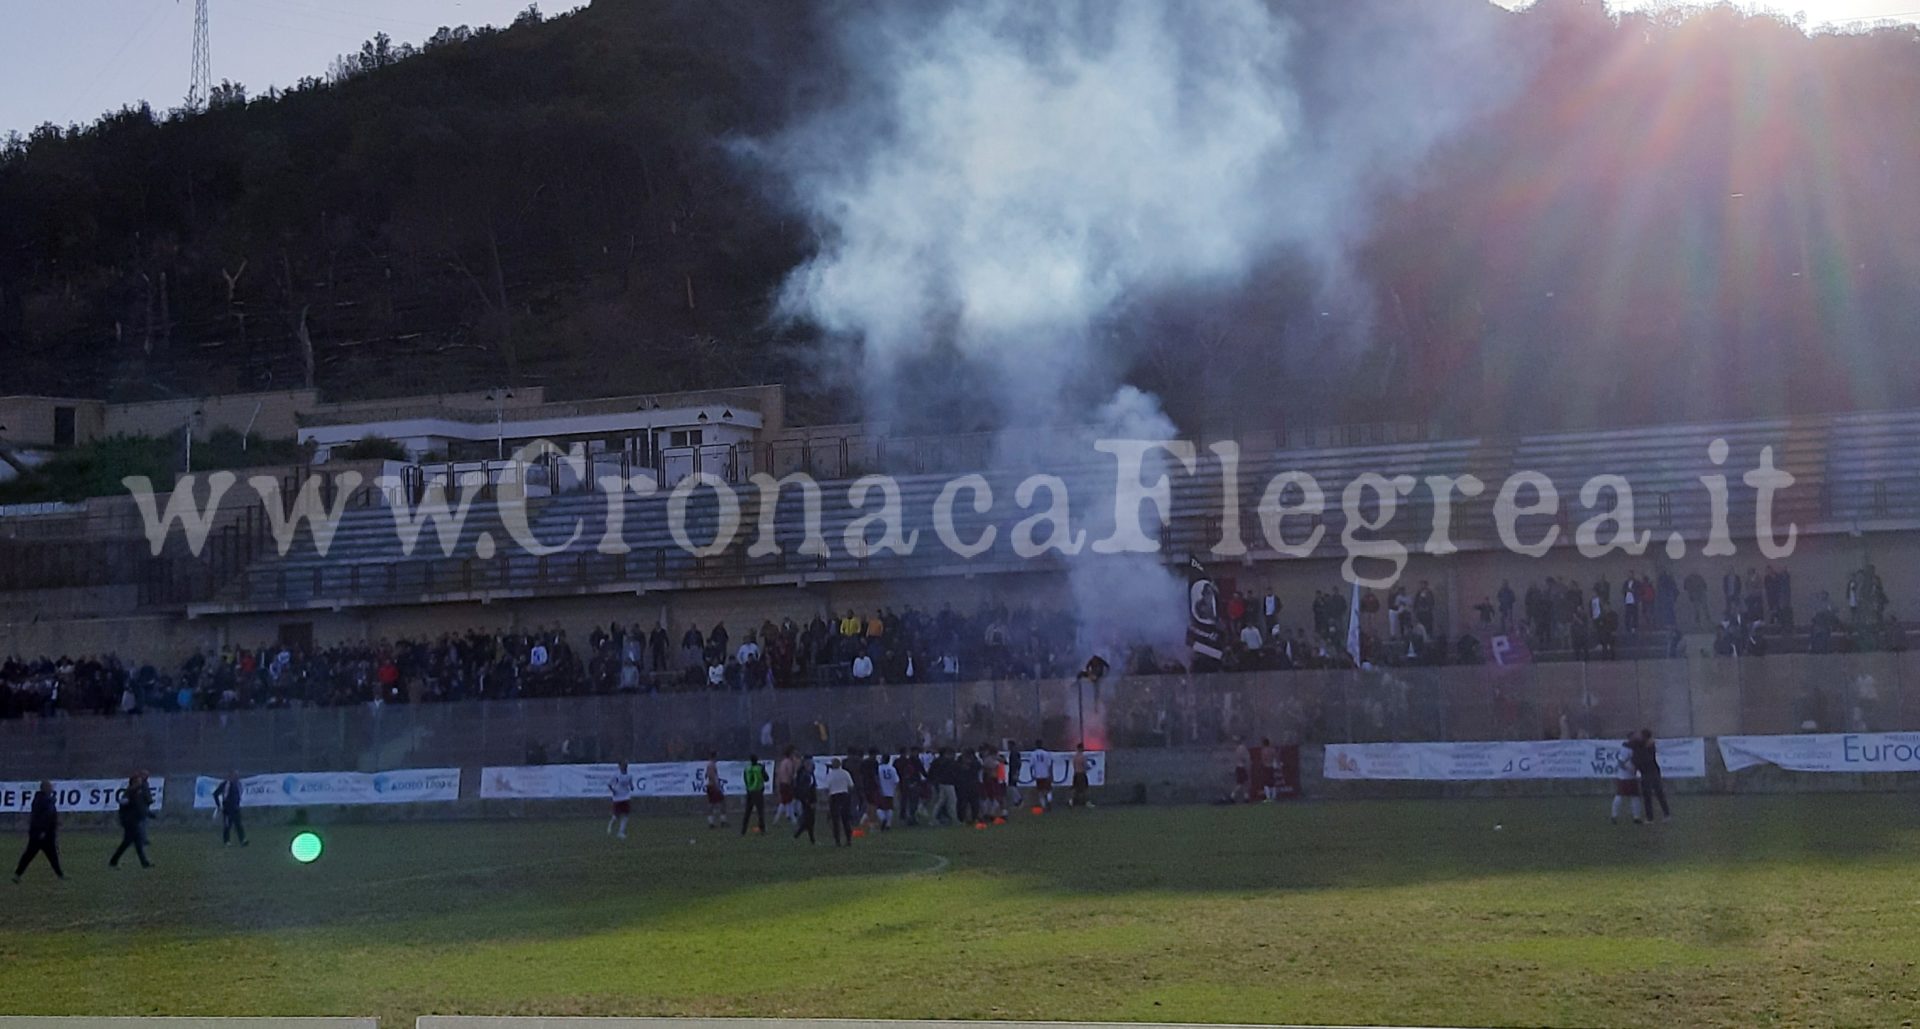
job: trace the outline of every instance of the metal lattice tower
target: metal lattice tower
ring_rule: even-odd
[[[188,106],[197,109],[205,109],[209,103],[211,91],[210,50],[208,24],[208,0],[195,0],[196,5],[190,89],[188,95]]]

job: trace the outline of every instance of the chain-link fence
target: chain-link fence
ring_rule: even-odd
[[[1084,739],[1094,747],[1144,748],[1213,747],[1239,737],[1303,743],[1613,737],[1646,726],[1663,735],[1920,730],[1920,662],[1911,653],[1544,664],[1502,670],[1484,666],[1354,672],[1280,672],[1110,679],[1099,686],[1027,681],[664,694],[444,704],[32,719],[0,723],[0,779],[119,775],[137,767],[169,773],[329,770],[610,760],[695,760],[708,754],[773,753],[791,744],[819,754],[859,747],[1042,740],[1053,749]]]

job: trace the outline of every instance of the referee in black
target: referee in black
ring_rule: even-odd
[[[17,865],[12,877],[14,883],[20,883],[23,874],[37,855],[44,854],[57,879],[65,879],[58,857],[57,837],[58,817],[53,787],[50,781],[42,780],[31,804],[27,846]]]
[[[228,846],[230,835],[237,836],[240,846],[244,847],[248,845],[241,815],[241,802],[244,788],[237,770],[231,770],[229,776],[215,789],[214,798],[219,807],[222,818],[222,846]]]

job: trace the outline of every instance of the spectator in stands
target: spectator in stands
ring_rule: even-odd
[[[1574,660],[1584,662],[1590,660],[1590,633],[1591,619],[1583,610],[1577,614],[1570,626],[1569,637],[1570,647]]]
[[[1678,602],[1679,586],[1670,569],[1662,567],[1658,573],[1653,588],[1653,609],[1656,623],[1660,628],[1671,631],[1678,628]]]
[[[1829,594],[1825,591],[1820,591],[1816,597],[1817,607],[1810,623],[1810,641],[1809,648],[1811,653],[1828,653],[1835,649],[1834,642],[1836,635],[1844,630],[1841,621],[1833,608]]]
[[[1696,629],[1704,627],[1710,617],[1707,599],[1707,582],[1697,569],[1689,572],[1684,581],[1684,587],[1690,605],[1693,625]]]
[[[1242,650],[1242,667],[1249,669],[1264,667],[1264,641],[1260,628],[1250,619],[1240,631],[1240,642]]]
[[[1784,631],[1791,632],[1793,627],[1791,575],[1787,569],[1776,569],[1769,564],[1764,581],[1768,607],[1772,614],[1774,624]]]
[[[1499,630],[1503,633],[1511,632],[1514,628],[1513,619],[1513,612],[1516,600],[1515,594],[1508,580],[1503,579],[1499,590],[1496,596],[1499,612]]]
[[[1412,610],[1415,619],[1424,630],[1426,636],[1431,637],[1436,634],[1436,597],[1427,580],[1422,580],[1412,599]]]
[[[1535,650],[1544,651],[1550,646],[1550,620],[1547,612],[1549,605],[1547,591],[1534,584],[1529,584],[1525,594],[1525,616],[1526,626],[1533,641]]]

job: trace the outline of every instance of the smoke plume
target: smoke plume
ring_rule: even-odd
[[[1456,3],[1302,5],[1296,10],[1254,0],[957,0],[939,5],[878,5],[838,11],[836,29],[845,75],[831,102],[754,148],[817,235],[817,252],[784,283],[781,310],[859,348],[858,394],[874,420],[911,424],[910,412],[962,410],[979,423],[1011,430],[1002,454],[1012,464],[1040,426],[1075,427],[1062,435],[1174,434],[1150,397],[1120,390],[1139,338],[1128,330],[1158,303],[1246,288],[1261,263],[1281,257],[1313,269],[1318,307],[1341,310],[1358,346],[1368,310],[1347,256],[1366,228],[1369,198],[1404,181],[1436,142],[1500,93],[1515,62],[1498,52],[1487,14]],[[1129,573],[1111,567],[1074,586],[1091,623],[1179,633],[1183,587],[1154,560],[1128,562],[1139,586],[1115,588]],[[1276,336],[1250,332],[1251,345],[1279,346]],[[1115,597],[1140,608],[1107,612]]]

